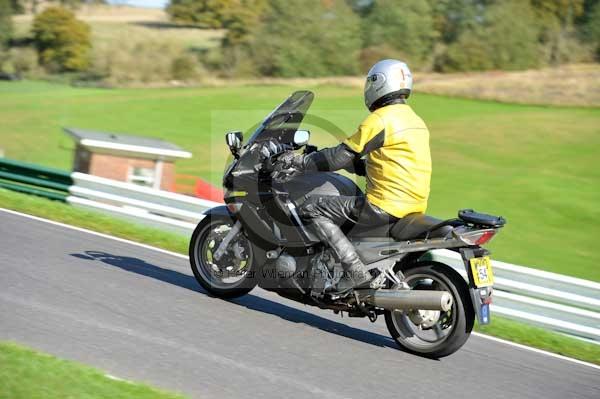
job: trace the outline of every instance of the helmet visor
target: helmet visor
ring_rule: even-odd
[[[380,73],[374,73],[376,74],[369,75],[366,80],[365,87],[365,92],[369,92],[373,90],[377,90],[381,87],[382,87],[385,81],[385,75]]]

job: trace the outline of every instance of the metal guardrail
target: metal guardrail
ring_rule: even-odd
[[[65,201],[67,196],[69,187],[73,184],[70,173],[60,170],[22,162],[0,157],[0,187],[11,190],[44,197],[55,200]]]
[[[68,195],[59,191],[71,205],[92,209],[189,236],[202,216],[204,210],[221,204],[214,202],[79,173],[68,173],[22,164],[0,158],[0,186],[18,185],[18,190],[35,194],[35,190],[43,191],[43,195],[49,196],[47,188],[64,189],[67,185]],[[590,281],[497,261],[493,261],[495,280],[492,313],[563,333],[587,339],[600,344],[600,283]],[[446,250],[433,251],[432,258],[453,266],[465,278],[466,274],[461,258],[457,253]]]
[[[163,228],[186,235],[190,234],[201,219],[205,210],[222,204],[188,196],[117,181],[76,172],[72,174],[74,185],[69,188],[70,195],[66,198],[67,202],[76,206],[97,210],[114,215],[131,219],[153,227]]]

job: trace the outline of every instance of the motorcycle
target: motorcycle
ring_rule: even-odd
[[[316,151],[317,147],[308,144],[310,132],[298,129],[315,96],[310,91],[299,91],[294,93],[264,119],[244,145],[242,132],[228,132],[225,139],[234,159],[224,172],[224,205],[209,209],[194,231],[189,248],[191,268],[199,284],[211,294],[221,298],[234,298],[247,294],[257,285],[294,301],[339,313],[345,312],[351,317],[366,317],[373,322],[382,314],[392,337],[403,350],[426,357],[439,358],[454,353],[467,341],[477,317],[479,324],[489,324],[494,279],[488,250],[482,247],[506,224],[504,218],[466,210],[459,211],[457,218],[441,220],[422,214],[411,214],[393,223],[367,227],[350,222],[341,227],[353,244],[363,262],[375,277],[369,287],[340,293],[333,290],[342,273],[341,266],[334,252],[319,240],[299,216],[297,209],[308,198],[314,195],[363,195],[352,180],[338,173],[320,172],[291,177],[277,162],[277,158],[286,151],[303,149],[305,153]],[[431,250],[446,249],[459,253],[466,269],[466,279],[449,265],[431,259]]]

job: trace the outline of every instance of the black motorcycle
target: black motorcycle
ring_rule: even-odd
[[[342,228],[354,245],[363,262],[376,277],[368,288],[339,293],[333,289],[341,275],[341,266],[333,251],[323,244],[298,215],[297,208],[311,195],[361,195],[361,191],[352,180],[337,173],[312,173],[290,178],[277,162],[277,157],[286,151],[303,149],[307,153],[317,149],[308,144],[309,132],[298,129],[314,97],[310,91],[297,91],[266,117],[244,146],[242,132],[227,132],[226,141],[234,158],[224,174],[225,205],[209,209],[194,231],[189,248],[191,266],[197,281],[210,293],[221,298],[233,298],[246,294],[257,285],[290,299],[337,313],[346,312],[352,317],[367,317],[373,322],[382,314],[390,333],[402,349],[424,356],[437,358],[453,354],[467,341],[476,317],[481,325],[490,323],[489,305],[491,301],[493,277],[488,251],[480,246],[490,240],[505,223],[504,218],[478,213],[472,210],[461,210],[455,219],[441,220],[421,214],[411,214],[391,224],[367,227],[347,223]],[[466,267],[468,282],[449,265],[431,260],[430,251],[445,248],[460,253]]]

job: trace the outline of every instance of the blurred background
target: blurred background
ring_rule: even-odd
[[[433,163],[432,188],[428,213],[441,219],[455,217],[458,209],[470,208],[506,217],[508,224],[489,246],[497,262],[494,267],[498,277],[493,324],[478,331],[600,364],[600,254],[596,249],[600,223],[600,0],[107,0],[0,0],[0,207],[60,221],[186,254],[189,236],[204,209],[222,200],[221,177],[230,154],[223,139],[226,130],[248,131],[295,90],[311,90],[317,96],[303,125],[312,131],[311,142],[320,146],[332,145],[353,132],[368,112],[363,101],[364,76],[372,64],[386,57],[406,61],[414,73],[414,90],[409,102],[430,128]]]
[[[376,61],[385,57],[404,59],[415,71],[450,72],[534,69],[567,64],[597,61],[599,56],[600,24],[600,6],[598,0],[401,0],[316,0],[296,1],[274,0],[171,0],[98,1],[67,0],[52,2],[37,0],[1,0],[0,5],[0,43],[3,47],[1,62],[3,72],[25,77],[45,77],[71,73],[69,80],[109,86],[166,83],[175,80],[190,83],[222,78],[285,77],[317,77],[361,75]]]

